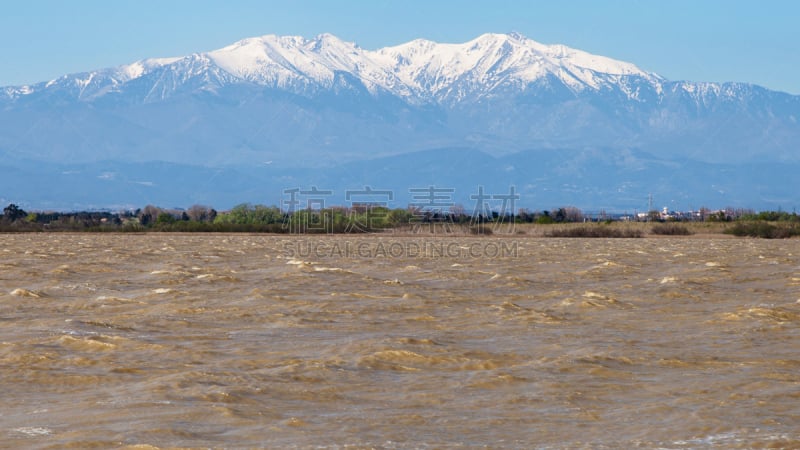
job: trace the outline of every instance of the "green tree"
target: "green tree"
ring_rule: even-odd
[[[16,205],[12,203],[5,207],[3,211],[3,218],[10,222],[14,222],[27,216],[27,213]]]
[[[408,225],[411,221],[412,217],[412,213],[408,210],[404,209],[393,209],[387,213],[386,222],[393,227],[396,227],[402,225]]]
[[[216,221],[220,223],[245,224],[251,223],[251,213],[252,209],[251,205],[247,203],[243,203],[235,206],[227,213],[222,215],[217,215]]]
[[[263,224],[271,224],[280,223],[282,219],[281,211],[276,207],[269,207],[262,205],[256,205],[252,210],[250,214],[250,223]]]
[[[549,210],[544,210],[539,214],[535,214],[536,218],[536,223],[539,224],[551,224],[555,222],[551,215]]]
[[[157,215],[156,224],[170,224],[176,222],[176,218],[171,214],[167,212],[161,212],[158,216]]]

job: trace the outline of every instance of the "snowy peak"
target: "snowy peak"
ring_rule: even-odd
[[[375,52],[377,59],[390,66],[400,79],[417,90],[442,98],[458,99],[475,94],[481,96],[500,86],[515,86],[522,88],[531,83],[549,76],[555,77],[575,92],[591,89],[597,90],[619,81],[620,77],[640,77],[653,84],[659,84],[662,78],[646,72],[631,64],[584,52],[561,45],[548,46],[529,39],[517,33],[503,34],[487,33],[463,44],[441,44],[424,40],[417,40],[397,46],[384,48]]]
[[[121,82],[132,80],[137,78],[156,69],[175,62],[182,58],[152,58],[135,62],[128,65],[121,66],[116,70],[117,74],[116,79]]]
[[[311,40],[295,36],[282,36],[268,35],[256,38],[245,39],[227,47],[207,53],[214,64],[236,77],[249,82],[276,87],[310,86],[331,87],[336,72],[349,72],[357,75],[363,72],[371,73],[379,70],[369,60],[364,51],[352,43],[345,42],[330,34],[322,34]],[[365,84],[374,85],[368,76]]]
[[[298,36],[268,35],[244,39],[218,50],[181,57],[146,59],[119,67],[59,78],[48,83],[5,89],[6,98],[18,98],[53,86],[66,88],[81,100],[88,101],[110,93],[125,92],[126,86],[135,82],[137,92],[143,91],[142,83],[153,83],[146,99],[152,100],[169,97],[179,90],[214,90],[227,83],[247,83],[281,89],[303,95],[333,89],[341,74],[373,94],[385,92],[411,103],[456,103],[464,101],[476,101],[501,91],[522,92],[537,83],[559,83],[575,95],[585,92],[617,91],[637,102],[642,89],[662,95],[665,80],[658,75],[644,71],[632,64],[559,45],[542,44],[517,33],[500,34],[488,33],[464,43],[439,43],[419,38],[404,44],[370,51],[330,34],[322,34],[310,39]]]

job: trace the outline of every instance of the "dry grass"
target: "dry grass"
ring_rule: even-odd
[[[655,237],[659,238],[680,237],[689,237],[702,238],[706,237],[721,238],[731,238],[732,235],[724,233],[732,224],[720,222],[681,222],[674,225],[685,228],[688,234],[661,234],[652,231],[654,226],[663,225],[671,225],[670,223],[632,222],[612,222],[607,224],[591,223],[534,224],[515,224],[516,234],[533,237],[546,237],[554,234],[562,234],[579,233],[568,231],[573,228],[592,227],[604,227],[614,230],[620,230],[620,233],[641,233],[641,237]]]

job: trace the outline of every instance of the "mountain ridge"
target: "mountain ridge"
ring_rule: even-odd
[[[103,78],[114,88],[168,66],[176,66],[194,76],[191,68],[210,71],[221,70],[238,81],[252,82],[260,85],[285,88],[298,79],[329,88],[335,72],[344,71],[357,75],[372,92],[382,89],[405,98],[436,95],[467,77],[472,82],[484,84],[503,81],[530,83],[548,74],[557,74],[560,79],[578,91],[588,87],[599,88],[602,81],[589,72],[614,76],[638,76],[657,84],[664,79],[658,75],[644,71],[632,64],[558,45],[544,45],[516,33],[502,34],[486,33],[470,41],[459,44],[440,43],[420,39],[372,51],[362,49],[353,43],[343,41],[330,34],[322,34],[312,39],[295,36],[266,35],[242,40],[220,49],[178,57],[145,59],[116,67],[65,75],[54,80],[21,86],[5,87],[6,96],[18,98],[70,80],[83,92],[96,78]]]
[[[252,170],[269,162],[270,173],[279,178],[283,169],[287,182],[300,183],[304,172],[384,163],[394,156],[427,151],[424,171],[446,172],[453,162],[453,151],[434,159],[436,149],[461,148],[464,162],[480,167],[485,161],[478,153],[497,158],[522,154],[515,168],[519,182],[544,170],[553,170],[582,184],[575,192],[615,192],[595,185],[625,182],[587,175],[598,157],[617,178],[636,173],[620,156],[637,152],[654,155],[670,163],[659,166],[666,170],[694,167],[690,173],[699,174],[711,167],[735,166],[731,173],[744,174],[739,165],[754,164],[784,168],[799,165],[800,97],[745,83],[672,81],[628,63],[562,46],[541,44],[519,34],[485,34],[464,43],[438,43],[422,39],[376,50],[366,50],[326,33],[313,38],[268,35],[244,39],[217,50],[170,58],[149,58],[121,66],[65,76],[32,85],[0,88],[0,163],[32,171],[29,161],[43,161],[42,169],[105,161],[138,171],[146,164],[172,164],[196,175],[200,184],[208,170]],[[491,165],[488,176],[506,179],[509,173],[500,165]],[[662,181],[661,191],[684,191],[681,185],[670,186],[669,176]],[[761,190],[776,199],[778,191],[769,184]],[[794,187],[794,180],[776,179],[768,181]],[[725,191],[746,192],[741,185]],[[343,178],[331,174],[327,179],[342,182]],[[0,190],[12,191],[0,179]],[[548,182],[551,195],[558,183]],[[529,153],[549,163],[538,163]],[[145,173],[133,180],[148,180]],[[47,184],[29,189],[50,189]],[[552,161],[561,158],[567,166]]]

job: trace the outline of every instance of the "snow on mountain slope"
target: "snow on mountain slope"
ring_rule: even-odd
[[[228,72],[244,80],[262,84],[270,84],[280,86],[286,85],[290,79],[299,77],[311,82],[323,82],[332,80],[334,71],[338,70],[351,71],[353,61],[347,57],[347,49],[336,45],[325,45],[321,42],[318,48],[313,47],[310,42],[301,37],[281,37],[270,35],[257,38],[245,39],[227,47],[208,53],[213,62]],[[326,51],[321,51],[324,46]]]
[[[417,40],[397,46],[381,49],[375,52],[386,66],[393,67],[405,84],[435,96],[455,96],[459,98],[472,93],[471,89],[489,91],[504,83],[521,86],[552,74],[575,91],[587,89],[599,89],[611,78],[625,76],[639,76],[657,85],[662,79],[656,75],[645,72],[630,64],[576,50],[560,45],[546,46],[516,33],[508,34],[485,34],[464,44],[439,44],[431,41]],[[472,87],[453,92],[458,83]]]
[[[376,63],[368,52],[349,42],[345,42],[330,34],[323,34],[312,40],[294,36],[282,37],[270,35],[242,40],[232,45],[209,53],[210,58],[221,68],[243,80],[259,84],[277,87],[287,87],[299,84],[310,86],[316,85],[326,88],[332,86],[336,72],[346,72],[358,77],[371,92],[397,84],[389,69]]]
[[[516,33],[506,34],[485,34],[466,43],[447,44],[418,39],[402,45],[369,51],[326,33],[310,40],[302,37],[269,35],[243,40],[218,50],[179,58],[157,58],[144,60],[114,68],[67,76],[45,83],[6,90],[6,97],[14,98],[56,86],[67,88],[83,100],[90,100],[108,93],[123,90],[126,84],[155,73],[170,72],[171,86],[158,77],[154,81],[155,98],[169,96],[171,90],[190,79],[208,78],[212,89],[222,81],[251,83],[290,90],[300,93],[331,88],[337,73],[346,73],[355,77],[372,93],[385,91],[415,103],[462,100],[468,97],[480,98],[501,86],[524,89],[526,85],[552,75],[574,92],[618,87],[632,98],[636,97],[626,80],[636,78],[643,80],[661,93],[662,77],[643,71],[632,64],[557,45],[544,45]]]
[[[116,71],[118,81],[123,82],[135,79],[157,68],[174,63],[180,60],[182,58],[152,58],[143,60],[127,65],[119,67]]]

